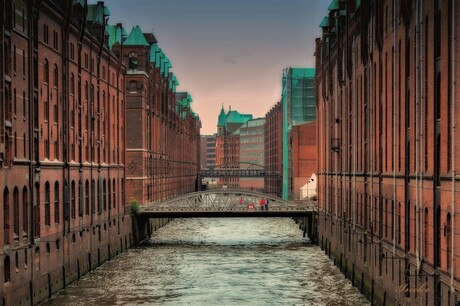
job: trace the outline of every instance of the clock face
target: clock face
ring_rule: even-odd
[[[129,55],[129,65],[130,69],[137,69],[138,65],[138,63],[137,54],[135,52],[131,52]]]

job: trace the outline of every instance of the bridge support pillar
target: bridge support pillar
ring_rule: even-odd
[[[133,231],[134,235],[135,243],[139,244],[142,241],[149,237],[149,219],[144,217],[139,216],[135,216],[133,219]]]

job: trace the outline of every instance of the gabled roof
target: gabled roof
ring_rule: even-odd
[[[77,4],[81,6],[82,8],[85,7],[86,1],[87,0],[72,0],[72,4],[74,5],[78,5]]]
[[[87,21],[89,21],[95,24],[98,24],[103,25],[105,21],[105,17],[106,17],[110,16],[110,12],[106,6],[104,6],[103,2],[97,2],[99,3],[95,4],[88,5],[87,17]]]
[[[107,25],[106,28],[106,32],[108,35],[108,44],[109,48],[113,48],[111,47],[116,43],[117,43],[121,44],[122,42],[123,37],[126,37],[126,30],[120,25],[122,24],[119,24],[115,25]]]
[[[222,105],[221,111],[218,118],[218,122],[217,126],[220,127],[224,127],[226,123],[226,115],[224,110],[224,106]]]
[[[153,34],[154,33],[144,33],[144,36],[148,43],[151,45],[158,42]]]
[[[235,125],[242,124],[246,123],[248,120],[252,119],[252,115],[248,114],[241,114],[237,111],[231,110],[230,109],[228,113],[226,113],[222,104],[222,108],[218,118],[218,127],[224,127],[228,128],[228,125],[231,124]]]
[[[145,38],[143,33],[139,26],[134,26],[129,35],[125,41],[123,43],[124,46],[142,46],[147,47],[150,45],[149,44]]]
[[[339,10],[339,1],[337,0],[333,0],[330,4],[328,8],[329,11]]]

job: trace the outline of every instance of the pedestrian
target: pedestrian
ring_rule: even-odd
[[[269,199],[265,199],[265,210],[268,211],[268,209]]]
[[[259,202],[261,210],[262,212],[264,209],[264,204],[265,206],[264,200],[262,197]]]

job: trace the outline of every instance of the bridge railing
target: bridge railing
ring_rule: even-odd
[[[282,199],[273,197],[257,192],[249,192],[238,190],[225,190],[215,191],[211,191],[199,192],[186,195],[156,203],[150,203],[149,205],[141,207],[141,211],[149,212],[160,211],[234,211],[261,210],[261,199],[268,200],[268,210],[273,210],[284,211],[293,210],[312,211],[316,210],[316,202],[312,201],[286,201]]]

